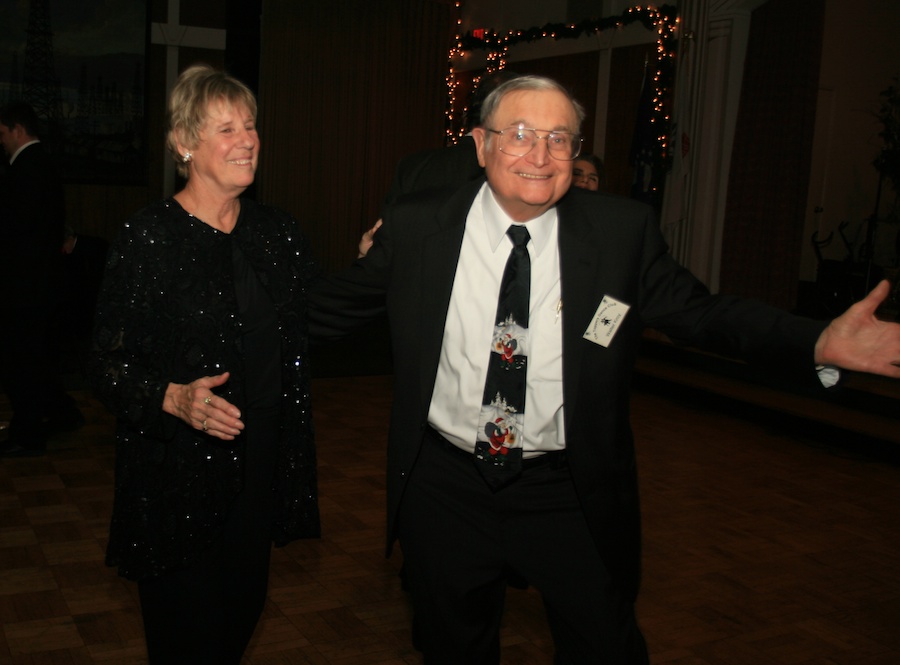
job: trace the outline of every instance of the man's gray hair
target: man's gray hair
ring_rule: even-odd
[[[481,127],[487,127],[504,96],[509,93],[519,91],[558,91],[567,97],[572,104],[576,113],[577,125],[574,131],[579,134],[586,115],[584,108],[569,92],[566,88],[556,81],[548,77],[533,75],[523,75],[502,83],[489,94],[482,105],[480,123]]]

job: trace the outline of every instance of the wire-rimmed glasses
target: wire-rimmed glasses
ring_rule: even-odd
[[[529,128],[519,124],[501,130],[489,129],[485,130],[498,135],[498,147],[500,151],[512,156],[521,157],[527,155],[535,146],[540,139],[546,139],[549,155],[557,160],[572,161],[580,154],[583,139],[580,134],[558,130],[544,130]],[[538,131],[545,135],[539,136]]]

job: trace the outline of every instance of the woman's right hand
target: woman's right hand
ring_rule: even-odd
[[[225,399],[214,394],[211,390],[226,383],[230,375],[226,372],[221,375],[202,377],[188,384],[170,383],[166,390],[163,405],[164,411],[179,418],[189,425],[210,435],[225,440],[233,440],[245,426],[240,419],[241,414],[239,409]]]

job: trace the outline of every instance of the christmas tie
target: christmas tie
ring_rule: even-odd
[[[531,236],[524,225],[511,225],[507,232],[514,245],[506,264],[501,284],[486,382],[475,450],[476,465],[490,488],[497,491],[511,482],[522,472],[522,444],[521,435],[524,417],[527,361],[527,342],[530,284],[530,257],[526,246]]]

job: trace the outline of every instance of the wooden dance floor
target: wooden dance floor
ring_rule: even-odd
[[[872,446],[848,433],[787,420],[765,409],[746,410],[704,394],[654,384],[636,389],[633,414],[641,477],[645,537],[644,580],[638,611],[655,665],[895,665],[900,662],[900,468],[896,445]],[[321,540],[297,542],[274,552],[269,601],[244,663],[255,665],[392,665],[422,663],[409,640],[409,609],[398,579],[400,556],[383,558],[386,421],[391,397],[390,376],[316,379],[314,391],[320,462],[320,492],[324,534]],[[138,665],[146,662],[135,587],[103,564],[113,480],[112,420],[85,390],[75,392],[88,421],[80,431],[54,437],[44,458],[0,460],[0,665]],[[532,591],[510,590],[502,638],[504,664],[545,665],[552,662],[552,648],[539,597]],[[0,420],[9,420],[8,406],[0,394]]]

